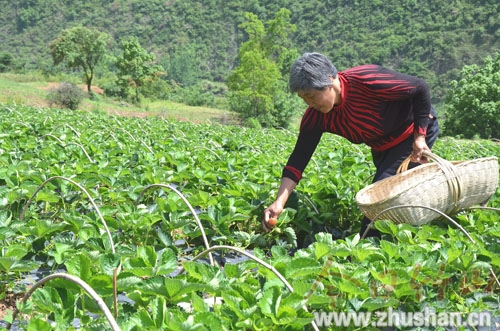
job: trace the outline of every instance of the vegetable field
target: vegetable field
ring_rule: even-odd
[[[419,227],[393,224],[384,220],[376,221],[376,227],[383,232],[382,240],[360,238],[358,234],[361,214],[354,201],[355,193],[370,183],[373,170],[369,149],[332,135],[325,135],[299,186],[271,232],[263,233],[260,223],[263,210],[274,200],[283,166],[294,145],[296,133],[282,130],[256,130],[233,126],[170,121],[160,118],[126,118],[95,112],[84,112],[0,104],[0,300],[10,295],[20,295],[17,308],[4,316],[0,329],[35,330],[318,330],[314,312],[372,312],[375,321],[377,311],[419,312],[428,309],[437,312],[459,312],[466,316],[474,312],[489,312],[494,319],[500,316],[500,286],[496,275],[500,275],[500,215],[497,210],[475,209],[452,216],[467,233],[445,219]],[[500,155],[500,146],[497,142],[441,138],[433,150],[448,161]],[[500,190],[489,201],[489,207],[500,208]],[[371,329],[354,325],[346,329]],[[321,330],[345,329],[331,326]]]

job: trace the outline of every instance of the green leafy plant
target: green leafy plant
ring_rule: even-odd
[[[499,314],[498,276],[500,265],[498,243],[499,229],[497,209],[500,202],[498,191],[491,199],[488,209],[477,208],[454,216],[450,222],[435,222],[419,227],[379,220],[374,224],[383,234],[381,240],[362,238],[358,233],[360,214],[354,202],[354,193],[369,183],[372,171],[369,150],[349,144],[336,136],[327,136],[305,173],[308,179],[301,183],[272,231],[264,233],[260,224],[264,207],[274,199],[284,161],[275,156],[290,154],[296,135],[284,130],[260,129],[170,121],[160,118],[134,118],[116,117],[96,112],[73,112],[17,106],[0,106],[0,112],[5,119],[0,125],[0,202],[1,284],[5,293],[21,292],[30,272],[71,275],[86,283],[100,299],[95,301],[77,282],[56,278],[47,281],[17,307],[20,314],[14,316],[20,329],[50,330],[52,320],[61,328],[70,328],[76,318],[84,329],[110,329],[110,321],[99,306],[100,300],[109,308],[120,330],[153,329],[177,330],[194,329],[301,330],[314,327],[315,312],[383,312],[391,309],[403,312],[417,312],[427,308],[440,312],[469,312],[490,311],[495,316]],[[499,144],[488,140],[460,140],[444,137],[434,146],[435,152],[450,161],[500,154]]]
[[[48,92],[47,97],[50,105],[56,105],[63,108],[67,108],[71,110],[76,110],[79,106],[83,100],[84,94],[80,87],[67,82],[66,83],[62,83],[57,87],[53,88]]]
[[[445,129],[448,135],[454,135],[469,138],[477,137],[485,139],[500,137],[500,123],[499,119],[500,111],[500,53],[497,52],[495,56],[487,56],[482,65],[470,65],[462,68],[460,80],[453,80],[450,84],[450,89],[446,99],[446,105],[445,109],[447,117]]]

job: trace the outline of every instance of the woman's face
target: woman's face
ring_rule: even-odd
[[[337,95],[333,87],[329,86],[321,90],[312,89],[310,90],[302,90],[297,93],[305,102],[309,106],[323,113],[327,113],[331,111],[335,104],[337,100]]]

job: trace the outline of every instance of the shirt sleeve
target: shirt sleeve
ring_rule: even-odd
[[[286,177],[291,179],[297,183],[302,179],[302,175],[304,170],[312,157],[313,154],[318,145],[322,135],[322,132],[318,130],[313,131],[309,131],[301,130],[297,139],[296,144],[293,151],[290,156],[287,163],[282,172],[282,177]]]
[[[387,78],[382,80],[386,82],[374,87],[377,91],[379,89],[384,92],[383,95],[389,101],[412,98],[414,121],[414,132],[420,134],[426,135],[427,128],[431,106],[430,90],[428,84],[422,79],[414,76],[408,75],[384,68],[380,66],[380,72],[381,76]]]
[[[427,128],[429,120],[429,116],[431,107],[430,94],[428,85],[422,80],[419,80],[419,84],[417,85],[414,100],[414,124],[415,122],[414,132],[420,134],[427,135]]]

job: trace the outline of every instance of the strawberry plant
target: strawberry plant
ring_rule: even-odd
[[[465,314],[483,310],[499,316],[500,227],[497,209],[500,205],[500,190],[489,200],[490,209],[477,208],[454,215],[451,222],[444,219],[418,227],[379,220],[374,224],[383,234],[381,240],[361,238],[358,234],[361,214],[354,201],[355,193],[370,183],[373,171],[369,150],[332,135],[325,136],[304,174],[304,178],[271,231],[263,233],[260,223],[264,208],[274,200],[283,166],[295,143],[295,134],[287,131],[177,122],[159,118],[126,118],[97,113],[1,105],[3,120],[0,125],[0,293],[25,292],[28,296],[17,307],[19,314],[4,318],[20,329],[53,330],[76,328],[75,324],[87,330],[119,329],[124,330],[292,330],[317,329],[313,312],[377,312],[392,309],[413,313],[429,307],[437,312],[456,311]],[[500,144],[485,140],[459,140],[443,137],[436,144],[433,152],[449,160],[467,159],[500,154]],[[31,293],[24,284],[32,286],[45,276],[42,287],[38,284]]]

